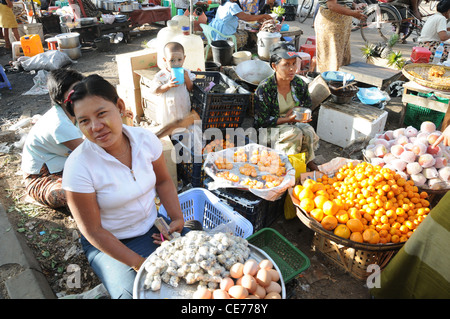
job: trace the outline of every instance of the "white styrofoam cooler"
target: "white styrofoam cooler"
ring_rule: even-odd
[[[327,101],[320,106],[317,128],[317,133],[320,139],[343,148],[347,147],[355,140],[360,138],[371,137],[384,132],[386,122],[388,113],[375,107],[370,106],[359,103],[345,104],[338,104]]]

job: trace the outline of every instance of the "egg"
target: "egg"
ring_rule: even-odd
[[[248,295],[248,290],[245,288],[239,285],[235,285],[231,287],[230,288],[228,292],[231,297],[237,299],[245,299]]]
[[[260,299],[260,298],[252,294],[250,294],[250,296],[249,294],[247,298],[244,299]]]
[[[225,291],[221,289],[217,289],[213,291],[212,296],[213,299],[230,299],[230,295]]]
[[[243,271],[244,265],[241,263],[235,263],[230,269],[230,273],[231,277],[236,279],[242,277],[243,273]]]
[[[268,293],[264,298],[265,299],[281,299],[281,295],[280,294],[275,292],[270,292],[272,293]]]
[[[273,264],[270,260],[266,259],[262,260],[259,264],[259,267],[262,269],[271,269],[273,268]]]
[[[219,286],[221,290],[228,291],[230,287],[234,285],[234,283],[233,279],[229,278],[230,277],[226,277],[222,279]]]
[[[254,295],[260,299],[264,299],[264,298],[266,295],[266,291],[263,286],[257,285],[257,287],[254,293],[252,294]]]
[[[246,261],[244,265],[243,272],[246,276],[247,275],[255,276],[258,270],[259,270],[259,266],[255,259],[250,259]]]
[[[195,291],[193,295],[193,299],[211,299],[212,294],[210,290],[209,289],[205,287],[200,287],[200,285],[196,291]]]
[[[282,287],[281,289],[281,285],[274,281],[271,281],[269,285],[266,287],[265,287],[267,294],[271,293],[272,292],[281,293]]]
[[[268,270],[271,275],[271,280],[276,282],[280,280],[280,276],[277,270],[275,269],[271,269],[269,270]]]
[[[256,279],[258,283],[258,284],[264,287],[268,286],[270,284],[271,280],[271,275],[268,270],[264,269],[261,269],[257,272]]]
[[[253,293],[256,289],[257,283],[256,279],[253,276],[249,275],[244,275],[244,276],[240,278],[240,285],[247,289],[250,292],[248,293]]]

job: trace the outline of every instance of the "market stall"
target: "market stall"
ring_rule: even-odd
[[[164,21],[165,22],[172,18],[170,9],[169,7],[155,6],[150,6],[144,7],[138,10],[133,10],[132,12],[128,13],[130,20],[132,26],[142,25],[146,24],[150,24],[156,22]]]

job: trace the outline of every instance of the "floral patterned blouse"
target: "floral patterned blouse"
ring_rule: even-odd
[[[278,91],[276,79],[276,75],[275,73],[260,83],[255,93],[255,118],[254,122],[255,128],[268,127],[273,127],[277,126],[277,121],[280,116],[280,112],[278,100]],[[308,89],[308,85],[298,76],[295,76],[291,83],[291,90],[292,96],[295,102],[295,106],[311,108],[311,100]]]

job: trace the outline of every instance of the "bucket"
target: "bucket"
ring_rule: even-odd
[[[99,50],[101,52],[105,52],[110,50],[110,45],[111,41],[110,37],[106,36],[102,36],[102,37],[94,39],[94,43],[98,51]]]
[[[217,62],[211,61],[206,61],[205,64],[205,71],[213,71],[220,72],[221,64]]]
[[[44,39],[43,25],[40,23],[30,23],[28,24],[24,24],[24,30],[27,35],[38,34],[40,37],[41,42],[43,43]]]
[[[218,40],[216,41],[212,41],[211,44],[212,53],[213,57],[213,61],[216,62],[220,63],[222,65],[231,65],[232,60],[232,56],[234,45],[234,44],[229,41],[223,40]]]
[[[27,56],[32,57],[36,55],[44,52],[44,51],[41,40],[39,35],[35,34],[31,34],[33,35],[28,35],[22,36],[20,40],[23,52],[25,56]]]
[[[257,43],[258,47],[257,52],[258,50],[258,56],[262,59],[268,61],[270,58],[270,49],[272,45],[280,41],[281,35],[280,33],[274,33],[262,31],[260,31],[257,35],[258,39]]]

